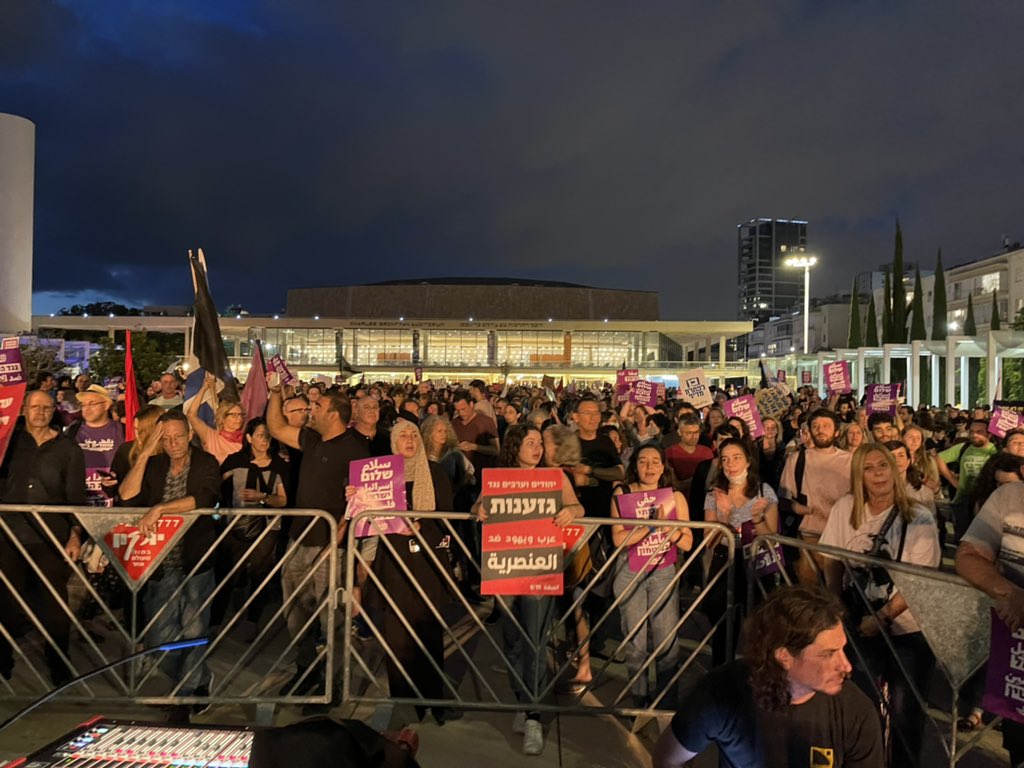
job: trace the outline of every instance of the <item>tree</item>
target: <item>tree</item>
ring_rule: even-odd
[[[866,321],[865,322],[865,341],[864,345],[868,347],[875,347],[879,346],[878,339],[877,320],[873,292],[869,299]]]
[[[139,316],[143,314],[143,310],[136,308],[131,308],[121,304],[107,301],[108,302],[94,302],[83,305],[74,305],[69,308],[63,308],[59,310],[57,314],[63,316],[79,316],[86,314],[93,316],[113,315],[118,316]]]
[[[998,305],[997,291],[993,290],[991,293],[992,299],[992,308],[990,322],[990,330],[995,331],[1000,330],[1000,321]]]
[[[153,335],[143,332],[134,332],[132,339],[133,360],[137,379],[143,391],[165,371],[179,355],[172,353]],[[99,342],[101,348],[90,358],[89,367],[90,372],[95,378],[105,379],[124,375],[125,352],[123,332],[118,332],[120,336],[120,344],[115,343],[115,339],[106,337]]]
[[[883,307],[882,308],[882,343],[893,343],[894,334],[893,329],[892,304],[892,286],[889,272],[885,269],[884,274]]]
[[[891,314],[892,332],[891,343],[905,343],[907,338],[907,305],[905,288],[903,282],[904,269],[903,256],[903,244],[900,224],[897,217],[896,224],[892,281],[892,293]]]
[[[974,316],[972,294],[969,292],[965,320],[963,330],[965,336],[973,336],[977,335],[977,330]]]
[[[856,279],[854,279],[851,293],[851,297],[848,340],[847,347],[855,349],[863,345],[863,337],[861,325],[859,297],[857,283]]]
[[[927,336],[924,318],[923,292],[920,271],[918,266],[915,271],[914,293],[912,303],[910,337],[910,341],[921,340],[926,340]]]
[[[931,339],[937,341],[945,340],[947,336],[947,311],[946,286],[941,257],[941,249],[939,247],[934,275],[933,302],[933,318]]]
[[[26,381],[30,386],[34,384],[40,372],[47,371],[56,375],[60,373],[66,366],[65,362],[59,358],[60,350],[60,343],[46,344],[37,339],[34,343],[21,345],[23,371]]]

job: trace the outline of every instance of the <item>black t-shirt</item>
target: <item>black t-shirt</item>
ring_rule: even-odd
[[[345,434],[351,439],[365,443],[370,456],[384,456],[392,454],[390,438],[390,432],[381,426],[378,426],[373,437],[368,437],[353,427],[348,429]]]
[[[614,444],[606,434],[598,434],[593,440],[580,439],[582,455],[582,463],[594,468],[604,469],[622,465],[621,460]],[[577,490],[577,495],[587,517],[609,517],[612,493],[614,484],[610,481],[593,478],[597,484],[580,486]]]
[[[671,723],[674,736],[687,751],[701,753],[713,742],[719,747],[721,768],[876,768],[884,764],[879,715],[867,697],[853,683],[847,683],[836,696],[817,693],[805,703],[771,713],[755,705],[749,683],[749,668],[740,660],[714,669],[685,697]]]
[[[300,443],[303,453],[297,490],[296,508],[322,509],[328,512],[337,520],[341,521],[346,507],[345,488],[348,483],[349,462],[371,457],[365,440],[353,440],[346,432],[325,442],[315,430],[305,427],[300,431]],[[328,542],[328,532],[325,525],[319,524],[302,538],[302,544],[309,546],[325,546]],[[295,540],[302,535],[307,526],[295,520],[290,528],[290,537]]]

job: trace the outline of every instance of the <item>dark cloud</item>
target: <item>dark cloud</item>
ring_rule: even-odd
[[[451,275],[511,275],[660,290],[665,317],[728,318],[735,308],[735,225],[757,215],[809,219],[811,244],[823,257],[813,281],[816,294],[847,287],[852,274],[890,259],[894,217],[903,223],[908,256],[930,266],[940,245],[947,265],[990,254],[1005,234],[1021,239],[1019,137],[1024,56],[1016,39],[1024,11],[1017,3],[877,2],[496,3],[318,3],[293,0],[164,3],[14,0],[0,29],[0,108],[34,119],[38,127],[36,273],[37,291],[105,291],[119,298],[183,304],[190,296],[185,249],[204,246],[217,299],[271,312],[283,305],[286,286]]]

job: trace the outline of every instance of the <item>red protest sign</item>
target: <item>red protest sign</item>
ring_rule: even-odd
[[[112,561],[116,560],[132,582],[138,582],[148,578],[150,572],[163,558],[163,553],[173,545],[184,531],[184,518],[176,516],[166,516],[159,519],[157,532],[144,538],[135,524],[121,523],[112,527],[104,538],[109,554],[113,554]]]
[[[18,337],[8,337],[0,341],[0,462],[2,462],[22,407],[26,387],[23,370],[19,341]]]

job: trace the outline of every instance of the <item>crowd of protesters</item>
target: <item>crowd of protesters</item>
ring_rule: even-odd
[[[0,503],[141,507],[140,532],[154,533],[165,515],[220,505],[323,509],[338,521],[338,541],[329,541],[326,527],[293,523],[266,533],[266,515],[237,519],[223,552],[205,558],[223,523],[201,515],[143,590],[142,611],[157,617],[150,642],[205,634],[228,613],[232,596],[264,581],[279,558],[286,557],[279,578],[289,634],[295,639],[296,673],[281,692],[303,695],[324,682],[322,658],[328,578],[326,547],[344,546],[350,461],[393,454],[403,455],[410,510],[470,512],[459,531],[466,547],[456,547],[436,520],[418,521],[415,547],[406,531],[362,547],[353,632],[366,639],[372,626],[389,639],[395,658],[387,661],[393,697],[445,698],[443,629],[423,598],[435,605],[454,600],[451,583],[474,605],[488,602],[480,593],[480,524],[487,516],[478,500],[483,472],[492,467],[562,469],[564,504],[555,524],[568,526],[580,518],[618,518],[621,495],[671,487],[675,505],[665,519],[718,521],[736,533],[770,534],[940,568],[944,547],[963,543],[968,559],[965,578],[1004,602],[1000,610],[1008,621],[1024,621],[1020,587],[991,575],[1000,549],[991,539],[1009,498],[999,487],[1022,481],[1024,430],[1012,430],[999,440],[989,434],[990,409],[900,405],[895,414],[868,412],[863,402],[848,394],[825,400],[810,386],[787,394],[787,410],[763,417],[763,434],[752,440],[747,421],[726,417],[722,402],[753,390],[714,392],[715,404],[697,409],[669,388],[654,407],[619,401],[612,386],[550,388],[470,382],[466,388],[445,383],[282,384],[271,376],[265,413],[247,413],[239,400],[217,398],[215,379],[207,377],[198,396],[185,403],[179,378],[168,372],[149,388],[149,404],[135,415],[135,441],[126,443],[120,394],[88,379],[42,375],[26,396],[22,418],[0,470]],[[0,557],[22,580],[0,590],[0,621],[14,640],[32,630],[14,592],[27,596],[54,638],[45,655],[54,684],[68,680],[69,619],[22,560],[34,561],[66,601],[67,561],[53,550],[55,540],[107,597],[119,591],[117,579],[103,569],[102,554],[68,516],[48,515],[45,530],[26,517],[9,524],[21,547],[0,533]],[[681,590],[670,588],[674,568],[655,568],[639,574],[622,556],[591,593],[618,600],[634,706],[677,706],[665,692],[680,662],[676,637]],[[935,661],[903,596],[890,585],[870,585],[876,600],[847,627],[878,654],[853,675],[873,697],[871,678],[887,678],[898,765],[919,763],[924,717],[879,639],[884,629],[918,690],[925,688]],[[524,702],[544,688],[550,671],[543,652],[558,605],[550,598],[517,597],[500,616],[513,691]],[[590,539],[590,560],[566,588],[583,586],[612,552],[661,534],[684,556],[701,540],[689,530],[650,523],[643,526],[614,524]],[[839,594],[850,592],[848,578],[831,558],[787,547],[785,565],[796,581],[826,583]],[[185,694],[209,695],[210,670],[189,662],[194,653],[167,656],[163,669]],[[734,560],[736,593],[730,604],[720,578],[701,609],[712,622],[745,606],[746,565],[741,554]],[[727,546],[717,535],[708,541],[705,562],[689,569],[683,589],[698,589],[727,564]],[[575,612],[575,685],[591,682],[589,610]],[[541,716],[526,705],[514,724],[528,755],[543,751]],[[251,641],[271,593],[247,604],[239,630]],[[711,639],[713,665],[725,664],[731,642],[722,623]],[[0,674],[10,680],[16,659],[10,643],[0,638]],[[961,728],[979,728],[982,718],[977,690]],[[653,651],[652,680],[638,671]],[[434,707],[439,724],[459,713]],[[1006,736],[1016,764],[1024,747]],[[213,602],[207,599],[225,579],[231,582]],[[248,551],[244,569],[230,567]],[[411,687],[398,665],[413,671]]]

